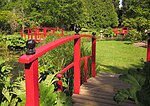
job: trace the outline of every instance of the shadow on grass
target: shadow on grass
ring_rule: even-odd
[[[124,44],[128,45],[132,45],[134,43],[128,42],[124,43]]]
[[[112,73],[117,74],[124,74],[128,72],[129,70],[133,71],[131,70],[137,70],[135,69],[140,68],[144,65],[142,63],[140,64],[136,64],[138,65],[133,64],[132,63],[130,67],[120,67],[108,65],[100,64],[99,63],[100,67],[100,72]]]

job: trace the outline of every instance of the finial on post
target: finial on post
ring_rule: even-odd
[[[94,32],[92,32],[92,35],[95,36],[97,34]]]
[[[75,29],[76,34],[74,35],[79,35],[79,31],[81,30],[80,26],[76,26]]]
[[[26,55],[31,55],[35,54],[35,48],[36,42],[33,40],[31,39],[27,41],[26,44],[26,45],[28,49],[26,53]]]

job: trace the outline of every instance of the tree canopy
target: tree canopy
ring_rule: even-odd
[[[122,16],[122,21],[123,19],[122,25],[127,26],[131,28],[134,28],[141,32],[143,32],[147,29],[150,29],[150,13],[149,15],[150,11],[150,1],[148,0],[123,0]]]
[[[96,29],[108,27],[113,27],[118,25],[118,17],[116,12],[119,6],[118,1],[119,0],[2,0],[4,1],[0,1],[0,15],[4,12],[8,11],[15,15],[17,17],[13,20],[16,24],[17,22],[16,26],[19,30],[22,27],[31,27],[40,26],[59,27],[64,29],[68,29],[72,25],[79,25],[82,27]],[[8,24],[5,26],[10,26],[8,22],[4,24]],[[9,21],[10,17],[8,16],[7,21]],[[2,25],[0,28],[5,29]],[[1,24],[3,20],[0,20]],[[5,17],[0,16],[3,18]]]

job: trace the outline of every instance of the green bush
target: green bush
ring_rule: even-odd
[[[125,19],[122,23],[122,25],[130,28],[131,29],[137,29],[137,31],[144,32],[146,28],[147,30],[150,26],[150,20],[147,19],[143,17],[137,17],[135,18]]]
[[[26,39],[25,39],[19,35],[17,34],[13,34],[15,35],[0,35],[0,47],[12,50],[21,50],[25,49],[26,43]]]
[[[5,64],[6,60],[5,62],[4,59],[0,58],[0,106],[17,106],[15,105],[21,106],[19,105],[21,101],[25,101],[25,88],[24,84],[25,85],[24,81],[21,81],[19,80],[23,78],[21,77],[16,78],[18,79],[12,79],[12,75],[13,77],[12,72],[13,68],[12,67]]]
[[[131,41],[132,43],[137,41],[141,41],[142,39],[142,34],[135,29],[131,29],[133,30],[129,30],[128,34],[127,34],[125,39]]]
[[[7,10],[2,10],[4,11],[0,11],[0,30],[2,33],[11,34],[15,32],[18,28],[18,24],[17,20],[18,22],[18,17],[17,16],[14,12]]]
[[[111,27],[107,27],[109,28],[104,29],[103,33],[105,37],[114,37],[115,35],[115,33],[113,32]]]

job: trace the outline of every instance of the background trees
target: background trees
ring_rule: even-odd
[[[150,28],[150,13],[149,15],[150,11],[150,1],[148,0],[123,0],[123,5],[122,12],[123,14],[122,19],[124,20],[123,25],[128,25],[125,23],[129,23],[130,20],[130,26],[128,27],[135,28],[139,31],[144,31],[144,29],[146,29]]]
[[[112,26],[110,27],[118,26],[118,17],[113,4],[112,1],[113,0],[97,0],[99,1],[95,0],[82,0],[82,1],[84,5],[83,9],[84,11],[84,18],[85,18],[83,22],[86,28],[87,27],[88,27],[96,29],[109,27]]]
[[[109,26],[113,27],[118,25],[118,17],[116,12],[118,8],[118,0],[68,0],[41,0],[2,0],[0,6],[0,12],[1,14],[7,10],[8,11],[16,16],[15,20],[11,18],[11,22],[12,21],[17,24],[16,25],[17,29],[14,29],[14,26],[9,28],[14,30],[10,31],[7,31],[12,33],[15,31],[25,27],[31,27],[40,26],[59,27],[68,30],[70,26],[79,25],[86,28],[98,29],[104,27],[104,28]],[[7,22],[9,27],[10,25],[9,23],[10,19],[7,19],[5,21],[6,24]],[[0,25],[4,26],[2,20],[0,20],[2,24]],[[2,15],[1,17],[5,19]],[[5,28],[4,28],[4,29],[8,30]]]

